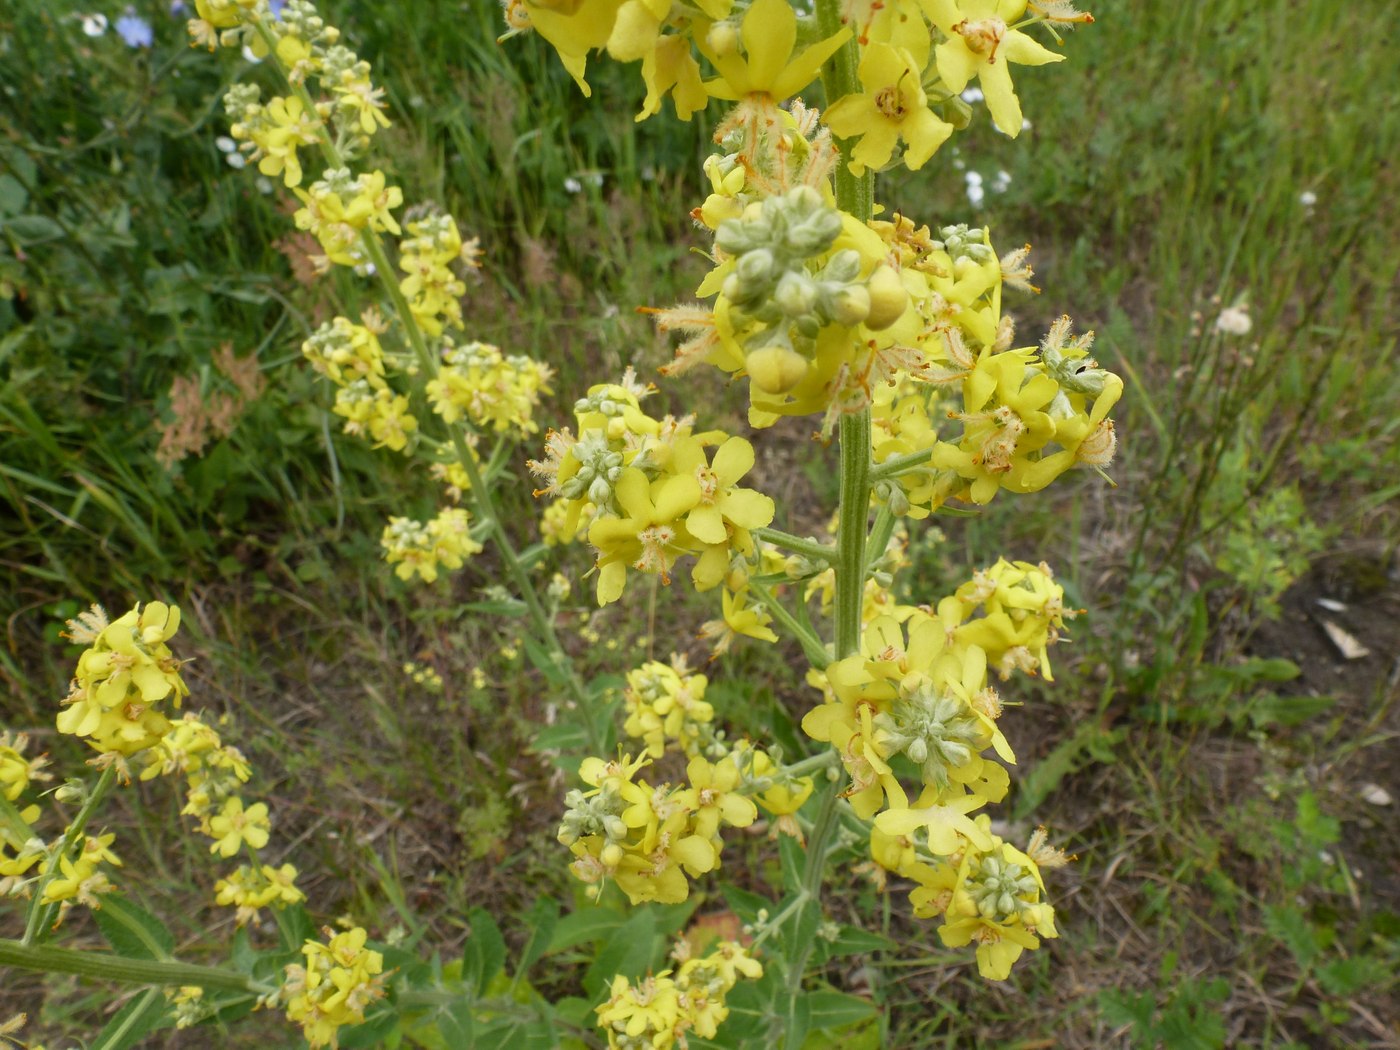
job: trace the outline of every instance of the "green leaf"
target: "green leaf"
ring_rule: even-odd
[[[868,999],[834,990],[817,990],[801,996],[809,1005],[812,1028],[821,1029],[838,1029],[868,1021],[878,1016],[879,1011],[875,1004]]]
[[[1300,968],[1307,972],[1319,953],[1320,947],[1315,930],[1299,908],[1288,906],[1276,906],[1266,909],[1265,926],[1269,933],[1287,946]]]
[[[499,929],[492,916],[482,908],[473,908],[468,915],[471,932],[465,947],[463,959],[463,980],[479,995],[484,993],[489,983],[503,968],[506,952],[505,942]]]
[[[437,1027],[448,1048],[469,1047],[474,1046],[474,1020],[471,1003],[467,1000],[463,999],[446,1006],[437,1022]]]
[[[1150,1032],[1155,1011],[1155,1000],[1149,993],[1134,994],[1113,990],[1102,992],[1099,1002],[1101,1016],[1110,1025],[1116,1027],[1131,1026],[1145,1035]]]
[[[608,937],[623,924],[625,916],[614,910],[597,906],[585,906],[562,918],[558,923],[552,935],[545,953],[550,954],[583,945],[599,942]]]
[[[1221,668],[1223,672],[1239,681],[1246,683],[1265,681],[1278,682],[1289,681],[1298,677],[1301,673],[1300,668],[1292,661],[1282,658],[1253,658],[1234,665]]]
[[[1033,812],[1064,778],[1082,768],[1090,757],[1104,763],[1113,757],[1112,746],[1121,739],[1122,729],[1106,731],[1095,720],[1080,724],[1072,736],[1059,744],[1048,754],[1030,767],[1020,781],[1015,802],[1014,819],[1021,819]]]
[[[62,239],[65,235],[62,227],[52,219],[42,215],[29,214],[17,216],[0,222],[0,228],[23,244],[30,245],[42,242]]]
[[[615,931],[599,951],[584,977],[584,990],[594,997],[600,995],[616,975],[637,978],[652,964],[655,953],[657,935],[655,911],[649,909],[638,911]]]
[[[174,937],[161,921],[125,898],[110,896],[104,899],[102,907],[94,910],[93,916],[104,937],[118,954],[131,958],[162,960],[170,960],[174,946]]]
[[[0,216],[9,216],[16,215],[22,211],[28,202],[29,196],[22,184],[12,176],[4,173],[0,178]]]
[[[1388,977],[1388,969],[1384,963],[1370,955],[1358,955],[1347,958],[1334,960],[1317,970],[1318,982],[1328,994],[1339,997],[1348,997],[1368,986],[1377,985]]]
[[[802,994],[793,1002],[785,1019],[786,1025],[784,1032],[786,1050],[799,1050],[812,1026],[812,999],[810,995]]]
[[[1340,836],[1340,824],[1337,820],[1322,813],[1316,795],[1310,791],[1304,791],[1297,799],[1297,827],[1307,845],[1319,848],[1336,843]]]
[[[843,925],[836,939],[828,944],[826,950],[826,957],[830,958],[858,954],[869,954],[877,952],[894,950],[897,946],[893,941],[879,934],[851,925]]]
[[[766,909],[773,915],[781,908],[767,898],[731,885],[723,885],[719,889],[727,904],[744,923],[754,923],[760,910]]]
[[[531,932],[515,968],[516,975],[524,975],[547,951],[560,920],[558,902],[548,896],[537,899],[525,917]]]
[[[314,939],[314,929],[311,919],[304,906],[298,904],[281,909],[278,925],[282,946],[285,951],[299,953],[307,940]]]
[[[125,1005],[105,1026],[89,1046],[89,1050],[126,1050],[151,1031],[165,1019],[167,1004],[163,989],[151,988]],[[103,907],[93,914],[105,911]]]
[[[527,656],[532,664],[545,678],[549,683],[557,687],[565,687],[568,683],[568,677],[551,651],[532,638],[526,637],[522,642]]]
[[[780,835],[779,840],[779,849],[784,887],[788,892],[795,893],[799,891],[802,885],[806,855],[803,847],[799,845],[795,837],[790,835]]]
[[[401,1036],[397,1011],[391,1008],[387,1008],[367,1018],[365,1022],[355,1026],[341,1029],[339,1033],[339,1046],[348,1050],[359,1048],[380,1048],[396,1043]]]
[[[1247,710],[1249,720],[1254,729],[1264,729],[1273,726],[1297,726],[1325,713],[1336,703],[1337,698],[1333,696],[1281,696],[1271,693],[1259,697],[1250,704]]]

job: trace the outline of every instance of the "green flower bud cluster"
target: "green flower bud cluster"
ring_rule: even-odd
[[[625,840],[629,830],[621,815],[627,805],[613,785],[607,785],[599,794],[587,795],[579,789],[570,790],[565,797],[566,810],[559,829],[558,838],[563,845],[569,846],[583,838],[600,835],[611,842]]]
[[[801,186],[751,207],[743,217],[722,223],[716,235],[716,247],[736,258],[735,268],[722,285],[722,294],[747,317],[773,327],[758,337],[764,345],[790,345],[790,331],[795,329],[799,340],[814,340],[822,327],[833,323],[849,326],[862,322],[870,312],[870,296],[859,276],[860,256],[853,250],[839,251],[817,271],[809,270],[809,261],[827,252],[842,230],[841,215],[813,188]]]
[[[262,118],[261,90],[256,84],[234,83],[224,95],[222,100],[225,112],[233,125],[248,125]]]
[[[903,753],[920,766],[925,783],[946,787],[949,782],[949,771],[966,765],[983,747],[983,731],[978,721],[961,699],[933,688],[925,687],[893,704],[889,712],[878,715],[874,723],[883,733],[883,741],[892,753]]]
[[[966,887],[981,916],[987,920],[1004,923],[1018,916],[1029,907],[1029,902],[1021,899],[1025,895],[1038,896],[1038,886],[1032,873],[1022,864],[1006,860],[996,855],[988,855],[981,858],[977,873],[969,878]]]
[[[613,488],[623,472],[623,453],[609,450],[605,436],[596,430],[584,435],[574,447],[574,452],[581,464],[577,473],[560,485],[560,494],[567,499],[579,499],[585,497],[600,509],[612,507]],[[596,399],[585,399],[579,403],[588,407],[579,410],[595,410],[610,414],[599,404],[592,404]]]
[[[984,263],[995,258],[995,254],[992,249],[986,242],[987,232],[986,228],[970,228],[965,224],[957,224],[941,228],[939,234],[942,240],[933,242],[934,250],[943,249],[955,262],[963,258],[969,258],[978,263]]]

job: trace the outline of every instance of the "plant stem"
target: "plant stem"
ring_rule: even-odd
[[[501,521],[501,517],[466,438],[467,425],[447,427],[455,455],[468,477],[471,499],[480,520],[485,523],[502,562],[526,606],[532,625],[552,657],[582,713],[588,717],[589,695],[570,656],[564,648],[526,570]],[[425,379],[439,376],[440,362],[429,346],[394,275],[395,271],[379,233],[367,226],[361,230],[361,242],[383,290],[398,317],[405,336]],[[289,89],[299,98],[307,112],[315,113],[315,104],[304,84],[292,81],[277,55],[275,35],[259,20],[256,28]],[[346,160],[323,126],[319,141],[323,157],[330,168],[347,167]],[[602,749],[593,718],[585,717],[590,742],[595,752]]]
[[[828,768],[837,763],[840,754],[835,750],[829,748],[818,754],[789,765],[784,766],[783,771],[785,775],[792,777],[800,777]]]
[[[836,560],[836,548],[830,545],[819,543],[813,539],[800,537],[777,529],[762,527],[752,530],[752,534],[755,538],[803,556],[830,564]]]
[[[81,951],[51,946],[26,945],[18,941],[0,938],[0,966],[122,981],[133,983],[171,986],[196,985],[204,988],[243,991],[258,995],[276,991],[273,987],[265,985],[244,974],[228,969],[179,962],[129,958],[111,954]]]
[[[751,578],[748,585],[762,600],[765,607],[773,616],[802,646],[808,660],[814,668],[821,669],[825,667],[829,659],[829,654],[822,642],[812,630],[798,621],[776,597],[768,587]]]
[[[69,826],[57,851],[50,857],[44,870],[33,890],[22,944],[31,947],[42,934],[46,917],[56,905],[44,903],[42,898],[48,885],[59,869],[63,858],[67,857],[86,826],[90,818],[115,782],[117,767],[115,761],[107,766],[75,818]]]
[[[834,656],[837,661],[858,651],[861,637],[861,615],[867,569],[865,553],[868,533],[871,484],[871,416],[868,409],[840,417],[840,495],[835,576],[835,633]],[[832,833],[836,825],[838,781],[821,785],[818,814],[808,838],[803,877],[803,892],[811,897],[806,906],[820,907],[821,886]],[[835,175],[836,207],[865,223],[873,215],[873,174],[867,169],[861,177],[850,173],[848,144],[842,143],[842,160]],[[856,42],[852,38],[834,55],[823,76],[828,106],[842,97],[858,90]],[[789,1013],[796,1005],[812,944],[793,944],[788,969]],[[816,0],[816,12],[820,34],[828,36],[842,29],[841,0]]]
[[[872,467],[870,474],[872,482],[878,481],[898,476],[916,469],[933,469],[931,463],[932,451],[922,450],[892,457]]]

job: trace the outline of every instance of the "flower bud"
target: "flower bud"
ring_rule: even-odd
[[[859,252],[852,249],[844,249],[833,254],[822,271],[821,276],[824,280],[842,284],[848,284],[855,283],[859,277],[861,258]]]
[[[878,331],[889,327],[901,317],[907,308],[909,300],[908,294],[898,273],[887,265],[882,264],[873,272],[866,285],[871,301],[870,311],[864,323],[869,330]]]
[[[1116,435],[1113,421],[1105,419],[1081,443],[1076,451],[1076,459],[1092,467],[1104,467],[1110,464],[1116,452]]]
[[[606,506],[612,497],[612,487],[605,477],[596,477],[588,487],[588,499],[596,505],[600,507]]]
[[[745,366],[755,387],[764,393],[781,394],[790,391],[806,376],[810,364],[804,356],[787,347],[779,346],[770,346],[749,352],[746,357]]]
[[[611,843],[603,848],[600,854],[600,862],[608,869],[615,869],[621,862],[626,853],[621,846],[615,843]]]
[[[767,249],[759,249],[745,253],[739,260],[735,272],[746,286],[762,284],[771,281],[775,267],[775,259],[772,252]]]
[[[714,24],[709,30],[706,37],[706,44],[716,57],[724,57],[737,51],[740,38],[739,31],[733,23],[728,21],[722,21]]]
[[[779,280],[774,296],[775,304],[789,317],[798,318],[811,312],[816,304],[818,293],[817,285],[805,272],[787,271]]]
[[[842,288],[830,297],[829,314],[835,323],[849,327],[859,324],[866,320],[871,310],[871,297],[869,291],[863,285],[849,285]]]

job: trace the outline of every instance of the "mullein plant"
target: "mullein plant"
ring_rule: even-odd
[[[330,384],[344,429],[418,468],[440,491],[440,510],[430,519],[389,518],[380,543],[397,577],[429,583],[462,567],[488,544],[528,617],[534,650],[601,752],[582,760],[557,833],[590,897],[615,887],[632,902],[680,903],[719,868],[728,830],[752,828],[764,815],[794,868],[787,902],[749,925],[750,941],[678,942],[675,968],[637,980],[619,974],[593,1012],[610,1046],[664,1048],[723,1036],[727,997],[742,979],[775,988],[766,1014],[780,1030],[799,1010],[829,861],[856,842],[881,887],[891,872],[914,886],[909,905],[951,947],[974,945],[979,972],[995,981],[1057,929],[1041,873],[1066,861],[1039,831],[1023,850],[995,834],[985,807],[1006,797],[1014,755],[1000,727],[1002,685],[1023,674],[1052,679],[1049,649],[1075,615],[1047,565],[999,559],[948,595],[905,605],[893,589],[913,528],[946,507],[1038,491],[1077,466],[1103,472],[1116,448],[1111,411],[1123,388],[1063,318],[1035,345],[1019,346],[1002,290],[1033,291],[1025,248],[999,255],[987,230],[951,222],[931,228],[875,204],[876,171],[924,167],[972,116],[960,93],[976,79],[995,125],[1014,138],[1023,127],[1011,67],[1059,62],[1063,34],[1093,19],[1059,0],[540,0],[503,0],[508,37],[535,31],[551,44],[585,95],[590,56],[640,64],[647,91],[639,121],[672,106],[681,120],[717,101],[727,106],[703,172],[710,192],[691,212],[713,265],[689,303],[648,310],[678,345],[665,377],[712,366],[745,383],[755,432],[804,415],[839,449],[840,496],[828,537],[799,537],[774,528],[775,502],[757,489],[751,441],[649,406],[655,388],[630,371],[579,396],[572,425],[541,432],[536,412],[553,379],[549,365],[470,338],[460,303],[479,253],[450,214],[433,204],[412,207],[369,158],[388,117],[371,69],[307,0],[195,0],[189,35],[197,47],[249,49],[276,78],[275,93],[235,83],[224,98],[232,137],[264,176],[280,179],[299,204],[293,221],[318,242],[317,268],[347,267],[378,283],[383,298],[356,318],[333,317],[304,340],[303,355]],[[60,837],[43,838],[40,809],[23,798],[46,773],[23,736],[0,737],[0,893],[29,901],[24,939],[0,942],[0,963],[149,983],[151,1017],[192,1025],[241,1000],[284,1011],[312,1047],[337,1046],[341,1029],[394,1010],[404,1022],[441,1015],[441,1038],[462,1039],[475,1000],[441,970],[388,960],[360,927],[309,935],[295,868],[263,861],[272,831],[267,805],[244,797],[250,766],[210,723],[177,711],[187,692],[168,642],[179,626],[178,609],[153,601],[109,623],[98,609],[71,625],[84,651],[57,727],[95,749],[96,785],[68,782],[57,795],[81,806]],[[679,655],[629,671],[622,699],[628,745],[605,753],[596,692],[583,681],[554,627],[566,580],[536,581],[491,494],[514,443],[535,440],[543,544],[585,543],[593,552],[592,589],[600,606],[621,600],[638,573],[667,583],[681,572],[716,599],[716,617],[700,630],[715,652],[788,634],[805,652],[813,701],[801,722],[812,754],[789,758],[776,743],[730,737],[704,696],[709,682]],[[132,778],[183,777],[187,815],[226,866],[212,893],[249,930],[266,909],[282,933],[279,965],[235,969],[181,964],[163,950],[136,960],[71,951],[44,943],[73,905],[123,913],[113,836],[86,830],[101,799]]]
[[[803,643],[821,699],[802,719],[802,730],[846,771],[844,788],[824,787],[807,835],[804,892],[816,900],[839,811],[850,812],[864,826],[873,863],[912,882],[914,915],[935,920],[945,945],[973,945],[982,975],[1004,980],[1021,954],[1057,932],[1040,871],[1065,861],[1040,835],[1022,851],[993,833],[983,808],[1006,797],[1014,755],[998,724],[1004,705],[995,685],[1022,673],[1052,678],[1048,650],[1074,615],[1048,566],[1000,560],[947,596],[904,607],[892,598],[891,579],[904,560],[900,524],[926,518],[952,501],[984,506],[1000,492],[1033,493],[1078,465],[1102,471],[1116,450],[1111,412],[1123,383],[1091,358],[1092,335],[1075,336],[1064,317],[1035,345],[1021,347],[1001,301],[1004,288],[1032,291],[1026,249],[998,255],[989,231],[951,223],[935,229],[875,205],[873,172],[898,165],[920,170],[970,117],[960,93],[976,78],[997,128],[1015,138],[1023,120],[1010,69],[1064,59],[1029,33],[1040,28],[1051,42],[1091,18],[1061,0],[907,0],[819,2],[805,19],[785,0],[509,0],[510,26],[546,36],[584,92],[590,53],[640,63],[648,94],[638,120],[658,114],[668,93],[681,120],[716,98],[731,102],[704,167],[711,193],[693,212],[713,265],[690,303],[653,311],[660,331],[680,336],[667,376],[709,365],[747,382],[750,426],[762,430],[789,416],[816,416],[823,436],[839,436],[842,491],[831,544],[774,531],[772,503],[738,483],[754,464],[749,442],[719,434],[697,438],[717,449],[711,460],[696,450],[691,420],[647,416],[636,382],[594,388],[572,431],[549,434],[546,459],[533,465],[562,510],[563,533],[587,540],[597,556],[599,602],[616,601],[633,571],[665,577],[688,555],[695,587],[722,589],[722,618],[705,628],[723,646],[742,636],[772,643],[783,628]],[[812,787],[804,778],[772,779],[770,758],[745,740],[726,745],[676,674],[660,666],[629,679],[627,732],[645,745],[633,755],[586,761],[559,835],[576,857],[572,870],[593,889],[612,881],[633,901],[683,899],[691,881],[718,866],[723,827],[745,827],[756,815],[736,794],[769,808],[757,785],[781,784],[799,808]],[[661,748],[690,755],[686,784],[654,786],[642,776]],[[807,602],[816,597],[833,628],[829,640],[813,631]],[[820,76],[827,105],[821,112],[795,97]],[[785,960],[794,990],[801,984],[805,947]]]

